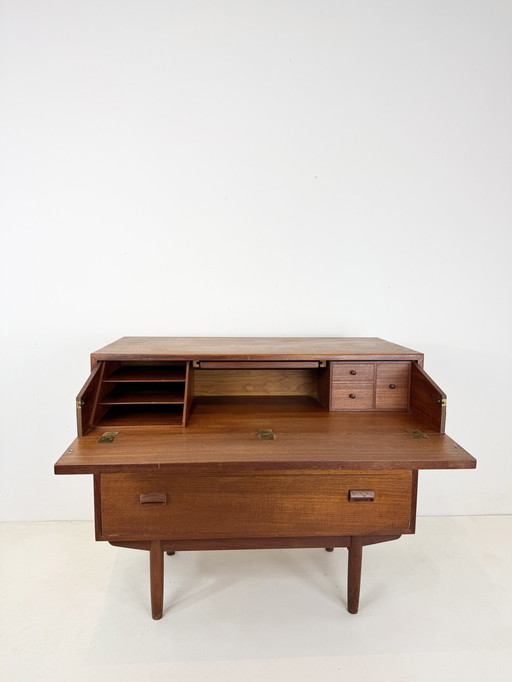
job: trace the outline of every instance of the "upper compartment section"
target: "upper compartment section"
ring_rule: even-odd
[[[207,399],[219,401],[227,397],[236,397],[248,406],[248,399],[264,398],[269,402],[286,399],[288,406],[297,409],[307,403],[310,410],[349,411],[412,411],[430,428],[443,432],[446,397],[416,362],[398,360],[352,361],[228,361],[110,360],[97,362],[77,398],[78,435],[83,436],[93,427],[109,428],[171,426],[186,426],[194,405]]]
[[[98,426],[106,428],[128,426],[149,426],[154,425],[185,426],[191,402],[190,363],[175,361],[108,361],[97,363],[86,383],[76,399],[78,432],[79,436],[85,435],[91,428]]]
[[[234,397],[244,400],[263,398],[273,401],[286,399],[291,407],[307,402],[311,409],[334,411],[409,411],[417,413],[431,428],[443,431],[444,413],[439,412],[439,404],[444,409],[444,395],[422,371],[422,354],[402,346],[375,338],[211,338],[125,337],[92,354],[92,373],[77,398],[78,434],[83,437],[93,427],[105,428],[186,426],[196,402]]]
[[[91,354],[93,365],[96,361],[133,360],[146,361],[151,360],[220,361],[228,359],[232,361],[284,361],[307,360],[330,361],[355,359],[360,360],[413,360],[423,365],[423,354],[411,349],[377,338],[304,338],[294,337],[284,338],[262,337],[215,337],[211,338],[197,337],[124,337]]]

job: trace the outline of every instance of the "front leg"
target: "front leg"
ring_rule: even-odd
[[[349,613],[354,614],[358,612],[360,589],[363,539],[362,536],[352,536],[350,544],[348,548],[349,557],[348,564],[348,577],[347,594],[348,592],[347,606]]]
[[[162,618],[163,608],[163,579],[164,575],[163,570],[163,557],[162,542],[159,540],[152,540],[150,544],[150,581],[151,601],[152,617],[157,620]]]

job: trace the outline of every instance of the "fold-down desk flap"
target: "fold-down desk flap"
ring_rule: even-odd
[[[475,468],[475,459],[448,436],[426,428],[415,416],[407,413],[357,413],[351,415],[319,412],[315,415],[302,413],[301,419],[274,415],[266,417],[260,413],[253,423],[233,427],[233,423],[225,425],[225,429],[218,423],[216,431],[207,431],[192,419],[189,428],[170,433],[122,429],[112,443],[98,443],[103,430],[94,428],[85,438],[76,439],[56,464],[55,473],[83,473],[161,471],[192,474],[201,471],[248,471],[258,469],[301,469],[314,471],[320,469],[402,469]],[[274,432],[274,440],[263,440],[258,437],[258,430],[263,424]]]

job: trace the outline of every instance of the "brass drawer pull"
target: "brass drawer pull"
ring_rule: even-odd
[[[375,498],[375,490],[349,490],[349,502],[373,502]]]
[[[166,505],[167,503],[167,493],[163,492],[153,492],[151,493],[144,493],[140,494],[140,502],[141,506]]]

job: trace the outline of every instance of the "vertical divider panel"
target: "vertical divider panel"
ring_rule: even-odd
[[[326,367],[321,367],[317,370],[318,392],[318,398],[323,407],[328,410],[330,409],[331,395],[331,383],[332,363],[328,361]]]
[[[192,406],[194,395],[194,370],[191,362],[187,362],[186,365],[184,399],[182,426],[186,426],[188,421]]]

